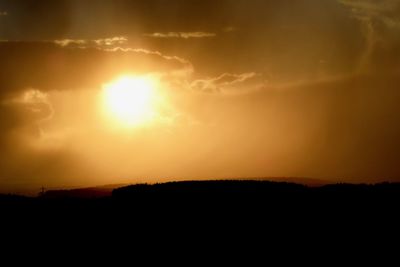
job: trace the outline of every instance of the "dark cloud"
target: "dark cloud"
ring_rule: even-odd
[[[163,0],[137,0],[133,1],[121,0],[104,0],[91,2],[72,0],[63,0],[55,2],[50,0],[4,0],[0,5],[0,9],[4,9],[13,14],[8,23],[10,27],[3,32],[7,39],[29,40],[46,39],[61,39],[71,36],[82,36],[92,39],[102,36],[124,35],[133,32],[139,33],[179,31],[183,32],[193,32],[215,27],[218,23],[222,29],[226,25],[229,1],[191,0],[193,1],[175,0],[167,3]],[[26,32],[27,27],[31,30]]]
[[[70,0],[55,4],[51,1],[8,1],[4,8],[12,8],[17,15],[13,21],[9,21],[0,37],[9,40],[49,40],[76,39],[93,40],[110,36],[126,36],[133,47],[142,47],[189,59],[195,64],[198,71],[208,76],[215,76],[225,72],[236,73],[253,72],[266,73],[277,81],[302,79],[306,76],[313,77],[323,74],[337,74],[349,72],[356,67],[365,42],[359,20],[349,15],[351,9],[337,1],[302,0],[298,1],[274,1],[254,0],[250,2],[243,0],[223,0],[219,1],[203,0],[188,1],[180,0],[168,1],[167,5],[164,0],[110,1],[83,2]],[[183,43],[181,38],[149,38],[142,35],[191,37],[205,35],[199,33],[216,34],[214,38],[188,38]],[[43,29],[48,28],[47,24],[59,30],[57,34],[49,30],[47,37],[42,34]],[[48,16],[43,16],[44,11],[51,13],[52,23],[48,22]],[[35,8],[29,9],[25,8],[28,2]],[[28,26],[30,30],[26,33]]]
[[[84,88],[98,88],[104,83],[124,73],[170,72],[176,70],[185,70],[190,67],[189,63],[176,57],[171,57],[165,56],[158,52],[154,52],[143,49],[122,49],[106,50],[94,48],[78,49],[64,47],[48,42],[0,42],[0,56],[2,59],[0,63],[0,82],[1,94],[12,93],[16,90],[22,90],[28,87],[35,88],[46,91],[51,90],[58,90]]]
[[[240,1],[218,1],[225,6],[226,22],[199,29],[202,31],[218,33],[215,38],[202,38],[183,42],[174,38],[154,38],[146,44],[152,47],[161,47],[166,53],[178,55],[191,60],[196,67],[196,70],[206,76],[213,77],[225,72],[234,73],[256,72],[268,75],[269,79],[278,82],[283,82],[319,78],[325,75],[338,75],[348,73],[357,68],[366,43],[363,26],[357,18],[352,17],[349,9],[336,1],[298,1],[294,3],[290,1]],[[179,27],[172,27],[175,33]],[[223,29],[236,29],[228,31]]]

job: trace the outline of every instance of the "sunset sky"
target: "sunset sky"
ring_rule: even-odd
[[[138,1],[108,0],[88,1],[74,0],[44,1],[0,0],[0,192],[29,191],[44,187],[63,187],[176,180],[275,177],[307,177],[332,181],[361,182],[400,181],[400,0],[269,0],[142,0]]]

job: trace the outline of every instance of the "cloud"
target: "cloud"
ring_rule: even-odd
[[[91,40],[75,39],[65,39],[55,40],[54,43],[63,47],[77,47],[81,48],[94,47],[103,47],[114,46],[124,44],[128,41],[126,37],[120,36],[115,36],[117,37],[105,38]]]
[[[167,60],[176,60],[184,64],[190,64],[190,61],[187,60],[176,56],[172,56],[164,55],[160,52],[158,51],[152,51],[147,49],[139,48],[123,48],[117,47],[106,51],[114,51],[132,52],[143,53],[149,55],[155,55],[163,58]]]
[[[386,0],[378,1],[366,0],[362,1],[358,0],[355,1],[345,0],[338,1],[349,8],[352,15],[362,23],[365,40],[365,47],[363,52],[360,57],[359,66],[359,71],[376,71],[392,69],[400,69],[400,65],[399,61],[395,59],[400,55],[400,1],[396,0]]]
[[[35,115],[36,121],[40,123],[41,122],[51,119],[54,113],[53,108],[48,98],[48,94],[36,89],[27,89],[20,97],[12,99],[9,103],[13,103],[23,105],[25,109]]]
[[[367,0],[357,0],[353,1],[347,0],[340,0],[341,3],[347,6],[351,7],[351,10],[356,17],[363,20],[369,20],[373,18],[380,20],[390,27],[396,27],[400,26],[400,19],[397,15],[399,11],[400,6],[400,2],[397,0],[383,0],[379,1]]]
[[[108,38],[92,40],[98,45],[101,46],[110,46],[123,44],[127,42],[127,38],[123,37],[124,36],[120,36],[118,37]]]
[[[195,38],[211,38],[216,36],[216,33],[204,32],[170,32],[164,33],[154,32],[156,33],[144,34],[144,36],[154,38],[180,38],[184,39]]]
[[[7,16],[8,14],[8,12],[6,11],[0,11],[0,16]]]
[[[183,58],[177,56],[173,56],[165,55],[158,51],[152,51],[147,49],[139,48],[124,48],[116,47],[114,48],[105,50],[108,51],[116,52],[118,51],[127,52],[142,53],[147,55],[159,57],[164,59],[168,61],[176,61],[184,65],[184,68],[180,70],[175,70],[172,72],[178,73],[182,73],[186,75],[190,74],[194,71],[194,67],[190,61]]]
[[[48,94],[36,89],[28,88],[12,98],[6,98],[1,100],[0,105],[4,110],[14,111],[18,111],[18,113],[23,114],[23,118],[25,119],[25,122],[40,122],[45,121],[51,119],[54,112],[51,104],[48,98]]]
[[[72,39],[61,39],[59,40],[55,40],[54,43],[63,47],[69,46],[71,45],[84,47],[84,44],[85,46],[87,42],[86,40]]]
[[[204,79],[200,79],[196,80],[191,83],[191,89],[206,92],[213,92],[236,93],[242,93],[258,89],[264,86],[266,82],[262,79],[262,75],[258,74],[254,72],[250,72],[246,73],[238,74],[224,73],[219,76],[214,78]]]
[[[192,72],[193,68],[190,62],[179,57],[165,55],[159,52],[142,49],[131,49],[115,48],[111,49],[87,48],[75,48],[63,47],[50,42],[0,42],[0,79],[0,96],[10,94],[17,93],[27,88],[37,88],[44,91],[53,90],[60,90],[84,88],[98,88],[104,83],[124,73],[183,73],[187,74]]]
[[[158,57],[164,59],[168,61],[175,61],[180,63],[186,67],[182,70],[178,70],[174,72],[178,73],[180,72],[186,74],[184,75],[190,74],[195,70],[191,62],[181,57],[175,56],[166,55],[158,51],[154,51],[142,48],[137,48],[121,47],[120,45],[127,43],[128,39],[125,37],[120,36],[118,37],[107,38],[91,40],[73,39],[69,39],[55,40],[54,43],[62,47],[75,48],[97,48],[104,51],[111,52],[135,53],[147,55],[151,57]]]
[[[0,127],[2,130],[0,133],[0,149],[13,150],[14,142],[22,142],[26,144],[31,142],[28,140],[40,138],[43,132],[42,129],[42,124],[51,119],[54,113],[53,107],[48,98],[47,94],[35,89],[27,89],[14,97],[7,99],[2,99],[0,102]]]

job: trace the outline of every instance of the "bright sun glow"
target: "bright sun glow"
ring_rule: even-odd
[[[154,80],[149,77],[133,76],[124,76],[108,84],[105,84],[103,88],[103,98],[107,114],[114,120],[124,126],[132,127],[144,124],[151,121],[155,114],[156,94],[156,85]]]

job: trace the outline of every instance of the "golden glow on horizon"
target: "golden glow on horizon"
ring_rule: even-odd
[[[103,86],[103,101],[106,113],[113,121],[117,122],[121,125],[127,127],[133,127],[145,124],[151,121],[154,117],[156,113],[156,97],[157,93],[156,88],[156,81],[150,77],[144,76],[122,76],[116,80]]]

